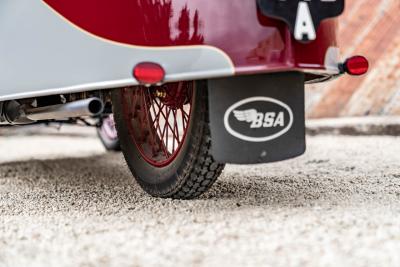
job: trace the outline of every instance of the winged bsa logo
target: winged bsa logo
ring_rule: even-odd
[[[234,112],[234,116],[240,121],[245,121],[249,123],[251,123],[250,128],[258,128],[265,127],[263,128],[274,127],[279,127],[277,126],[283,127],[284,125],[284,112],[278,112],[280,113],[272,112],[268,112],[264,113],[258,112],[254,109],[251,109],[243,111],[238,111],[236,110],[232,112]]]
[[[276,99],[265,97],[252,97],[238,102],[231,106],[226,112],[224,118],[225,129],[232,135],[240,139],[251,142],[263,142],[275,139],[283,135],[291,129],[293,122],[293,113],[290,107],[284,103]]]

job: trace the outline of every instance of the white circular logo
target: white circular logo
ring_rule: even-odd
[[[229,107],[225,113],[224,118],[224,125],[227,131],[233,136],[245,141],[254,142],[266,142],[277,138],[288,132],[292,128],[294,117],[291,108],[283,102],[273,98],[260,96],[258,97],[253,97],[242,100]]]

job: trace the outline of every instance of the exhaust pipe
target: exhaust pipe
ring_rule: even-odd
[[[87,98],[89,99],[80,100],[63,104],[34,108],[27,109],[15,101],[8,102],[3,109],[4,116],[9,124],[24,124],[33,123],[37,121],[46,120],[62,120],[64,119],[100,115],[104,109],[104,105],[101,99],[97,98]]]
[[[93,116],[99,115],[103,112],[104,106],[103,102],[98,98],[91,98],[68,103],[44,107],[28,109],[25,111],[26,117],[30,120],[34,121],[47,120],[60,120],[70,118],[80,117]]]

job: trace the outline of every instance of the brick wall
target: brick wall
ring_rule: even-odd
[[[400,0],[347,0],[346,10],[340,21],[339,40],[343,58],[358,54],[365,55],[371,63],[371,70],[367,75],[360,78],[347,76],[333,82],[307,87],[307,100],[306,104],[308,117],[312,118],[346,116],[381,115],[400,115]]]

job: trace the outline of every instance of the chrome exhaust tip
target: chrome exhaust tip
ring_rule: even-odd
[[[100,115],[104,111],[104,106],[103,101],[98,98],[89,98],[64,104],[36,108],[28,109],[25,112],[26,117],[30,120],[34,121],[47,120],[61,120],[70,118],[85,117],[91,117]]]
[[[94,97],[92,98],[84,99],[63,104],[34,108],[27,108],[15,101],[11,101],[5,105],[4,112],[5,117],[9,124],[26,124],[46,120],[63,120],[71,118],[88,117],[93,117],[101,115],[104,110],[104,104],[101,99]]]

